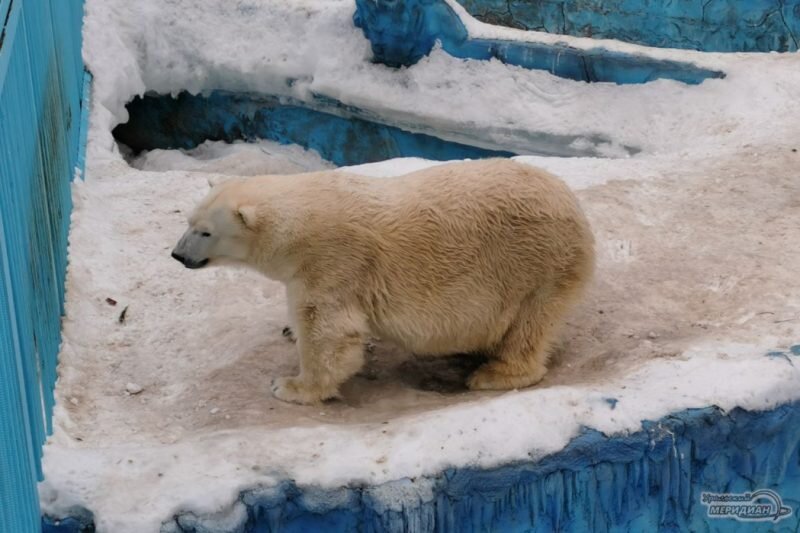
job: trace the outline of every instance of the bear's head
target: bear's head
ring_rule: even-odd
[[[256,207],[247,203],[246,196],[241,193],[239,184],[244,180],[230,179],[221,183],[210,183],[211,190],[190,215],[188,219],[188,228],[172,251],[172,257],[182,263],[185,267],[193,269],[200,268],[213,263],[245,263],[248,259],[253,241],[256,237],[257,215]]]

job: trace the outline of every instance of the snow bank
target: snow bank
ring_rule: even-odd
[[[230,144],[222,142],[208,141],[192,150],[155,150],[142,152],[130,161],[131,166],[140,170],[154,172],[164,172],[174,170],[193,171],[216,174],[247,176],[270,174],[292,174],[333,168],[332,164],[325,161],[316,152],[294,145],[284,145],[264,140],[256,142],[238,142]]]
[[[703,156],[736,151],[746,142],[793,143],[796,132],[786,117],[796,110],[794,94],[800,82],[800,54],[705,54],[674,50],[657,50],[611,41],[599,43],[610,50],[643,53],[659,59],[689,60],[703,67],[723,70],[728,77],[693,86],[665,80],[625,87],[604,83],[590,84],[559,79],[541,71],[531,71],[493,61],[459,60],[438,49],[412,68],[395,70],[369,62],[369,43],[352,23],[353,5],[349,0],[302,0],[289,3],[272,0],[255,3],[227,3],[214,0],[163,2],[148,0],[133,4],[120,0],[87,0],[84,55],[88,67],[96,74],[92,156],[96,162],[114,149],[110,129],[127,118],[124,103],[148,90],[167,94],[186,89],[194,93],[215,89],[266,93],[312,103],[317,98],[331,98],[397,125],[479,137],[510,149],[521,148],[532,131],[561,135],[603,136],[618,144],[637,146],[647,153],[691,153]],[[593,40],[491,27],[462,14],[472,37],[509,38],[546,42],[562,41],[579,48],[597,44]]]

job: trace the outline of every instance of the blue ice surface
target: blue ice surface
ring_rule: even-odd
[[[530,69],[545,70],[556,76],[586,82],[611,82],[619,84],[640,84],[659,79],[669,79],[688,84],[698,84],[710,78],[724,78],[724,72],[699,67],[689,62],[655,59],[644,55],[618,52],[599,47],[586,50],[575,48],[563,43],[550,44],[494,39],[474,39],[469,37],[467,30],[460,18],[444,0],[357,0],[354,21],[370,42],[375,61],[396,67],[412,65],[431,52],[436,42],[440,42],[444,51],[458,58],[486,60],[495,58],[505,63]]]
[[[687,49],[711,52],[797,52],[800,38],[800,0],[719,0],[707,1],[685,0],[549,0],[459,0],[460,4],[471,14],[483,22],[520,29],[603,39],[614,39],[648,46]]]
[[[518,155],[544,155],[602,157],[595,147],[612,142],[603,135],[556,135],[543,132],[515,132],[523,144],[513,151],[489,147],[486,140],[482,147],[437,137],[438,132],[419,133],[381,122],[375,115],[322,96],[316,96],[312,104],[261,94],[214,91],[207,95],[194,95],[184,92],[176,96],[151,94],[136,98],[127,105],[130,120],[114,129],[116,139],[136,151],[158,149],[190,149],[207,140],[220,140],[224,141],[266,139],[284,144],[292,143],[316,150],[325,159],[339,166],[363,164],[399,157],[418,157],[442,161]],[[631,155],[639,151],[635,146],[619,146]],[[580,139],[589,143],[576,143]]]
[[[492,469],[452,468],[430,478],[401,479],[379,487],[356,486],[330,490],[300,488],[289,479],[273,489],[244,491],[239,498],[247,507],[247,520],[232,531],[239,533],[376,532],[573,532],[715,531],[724,532],[795,532],[800,526],[800,401],[757,413],[737,408],[726,413],[715,407],[685,410],[656,421],[644,422],[640,432],[611,437],[587,428],[561,451],[538,460],[525,461]],[[773,489],[793,513],[779,522],[741,522],[728,518],[709,518],[700,493],[742,493],[759,489]],[[168,519],[169,530],[190,533],[206,533],[194,515],[184,514]],[[432,487],[432,492],[420,489],[419,496],[403,498],[389,505],[379,495],[394,490],[413,495],[419,486]],[[74,521],[61,526],[48,525],[47,533],[79,533]]]

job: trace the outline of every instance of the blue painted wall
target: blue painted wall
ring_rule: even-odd
[[[652,46],[719,52],[782,52],[797,51],[800,40],[800,0],[505,0],[458,0],[470,14],[487,23],[523,29],[585,37],[606,38]]]
[[[405,502],[400,510],[386,510],[365,489],[348,489],[347,497],[336,493],[328,502],[347,501],[324,510],[325,498],[315,495],[312,500],[289,482],[267,497],[261,493],[243,494],[243,500],[248,506],[249,520],[240,530],[250,532],[384,532],[423,531],[465,533],[469,532],[638,531],[750,531],[797,532],[800,521],[800,402],[758,414],[736,409],[727,415],[714,408],[686,411],[644,425],[644,430],[628,436],[609,439],[595,431],[586,431],[563,450],[540,461],[507,466],[491,470],[451,470],[434,479],[434,500]],[[775,490],[794,513],[780,522],[743,523],[730,519],[709,519],[700,499],[700,492],[744,492],[762,488]],[[179,531],[199,533],[188,515]],[[405,480],[398,483],[412,486],[420,481]]]
[[[335,491],[301,490],[290,480],[271,490],[245,491],[239,499],[247,506],[247,521],[227,531],[238,533],[314,533],[445,532],[459,533],[482,532],[503,533],[530,532],[706,532],[796,532],[800,526],[800,403],[792,403],[764,412],[749,412],[739,409],[724,413],[714,407],[684,411],[643,425],[644,429],[631,435],[609,438],[593,430],[586,430],[562,451],[535,462],[526,462],[488,470],[464,469],[447,471],[434,478],[400,480],[378,489],[402,488],[398,493],[414,494],[417,486],[432,487],[430,499],[411,498],[397,499],[392,510],[375,498],[375,487],[346,487]],[[793,514],[777,522],[741,522],[728,518],[708,518],[706,506],[701,503],[701,492],[742,493],[759,489],[773,489]],[[209,532],[202,517],[184,513],[170,520],[165,531],[196,533]],[[58,524],[48,519],[48,533],[74,533],[91,530],[91,514]]]
[[[70,210],[70,181],[78,161],[84,80],[81,45],[82,0],[0,0],[0,193],[0,532],[36,532],[41,521],[35,482],[41,477],[40,448],[50,428],[56,360],[60,339],[60,318],[63,310],[67,236]]]
[[[444,0],[356,0],[355,23],[370,41],[374,60],[395,67],[412,65],[431,51],[435,42],[439,41],[446,52],[456,57],[484,60],[495,58],[505,63],[532,69],[545,70],[557,76],[587,82],[611,82],[621,84],[638,84],[660,79],[671,79],[689,84],[698,84],[707,79],[724,77],[724,73],[699,67],[687,62],[657,60],[641,55],[613,52],[599,47],[588,50],[581,50],[562,44],[551,45],[510,41],[469,38],[464,24]]]

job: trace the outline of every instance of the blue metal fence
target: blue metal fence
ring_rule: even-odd
[[[0,0],[0,532],[26,532],[39,530],[41,520],[35,482],[41,478],[40,450],[51,425],[56,359],[60,341],[60,319],[63,311],[67,237],[71,204],[70,184],[81,150],[81,122],[85,75],[81,55],[81,28],[84,0]]]

